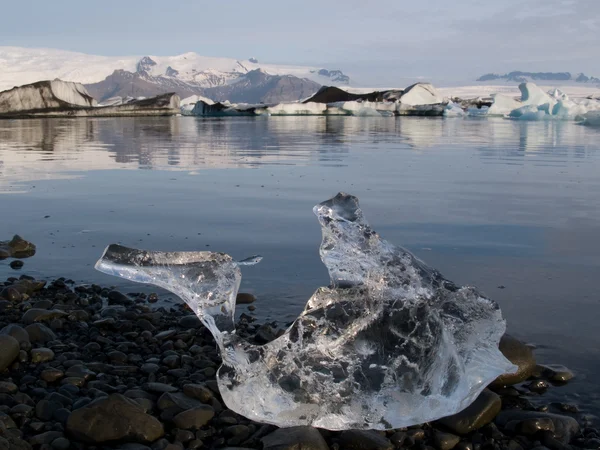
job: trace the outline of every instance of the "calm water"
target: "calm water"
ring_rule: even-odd
[[[259,296],[257,315],[282,322],[295,318],[312,292],[329,281],[318,256],[320,231],[311,206],[343,190],[358,196],[369,221],[387,240],[404,245],[455,282],[475,285],[501,304],[510,332],[538,346],[538,359],[550,363],[562,363],[577,371],[577,381],[554,392],[564,400],[577,401],[586,411],[600,412],[600,296],[597,289],[600,272],[600,131],[566,123],[478,119],[309,117],[203,119],[181,117],[165,118],[0,121],[0,240],[18,233],[37,244],[38,254],[25,262],[23,272],[46,278],[66,276],[83,283],[94,282],[139,291],[143,289],[93,271],[93,265],[109,242],[162,250],[216,250],[242,258],[258,253],[264,256],[262,264],[244,269],[242,289]],[[0,276],[5,278],[16,273],[0,261]]]

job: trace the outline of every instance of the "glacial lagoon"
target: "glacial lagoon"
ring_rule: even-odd
[[[45,278],[66,276],[80,283],[114,284],[126,291],[155,290],[95,272],[93,266],[107,244],[116,241],[130,247],[175,251],[204,250],[223,251],[239,259],[259,252],[264,258],[260,265],[244,268],[241,291],[256,294],[256,317],[286,323],[296,318],[316,288],[328,284],[327,272],[320,262],[317,247],[321,232],[311,212],[313,204],[342,190],[358,196],[369,219],[387,240],[404,246],[458,284],[474,285],[499,303],[511,333],[538,346],[536,354],[540,362],[565,364],[576,372],[578,378],[554,394],[594,414],[600,412],[600,393],[597,381],[600,371],[600,335],[597,331],[600,308],[596,279],[600,269],[598,231],[600,223],[600,130],[567,122],[524,122],[501,119],[455,118],[287,117],[202,119],[191,117],[162,118],[68,119],[0,121],[0,239],[10,239],[16,232],[37,245],[37,252],[18,273],[2,262],[0,268],[2,279],[23,273]],[[167,306],[173,296],[160,290],[161,298]]]

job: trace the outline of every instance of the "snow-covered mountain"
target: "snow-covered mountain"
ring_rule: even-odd
[[[259,69],[270,76],[292,76],[302,79],[307,79],[319,84],[337,85],[350,83],[349,77],[340,71],[316,67],[264,64],[253,58],[246,60],[238,60],[230,58],[205,57],[192,52],[174,56],[141,56],[112,57],[93,55],[53,49],[36,49],[16,47],[0,47],[0,91],[41,80],[56,79],[91,84],[101,82],[118,70],[140,75],[152,81],[183,85],[189,85],[200,88],[212,88],[227,85],[239,81],[244,75]]]

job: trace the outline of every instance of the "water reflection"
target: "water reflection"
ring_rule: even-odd
[[[378,118],[328,117],[296,117],[201,119],[186,117],[165,118],[75,119],[49,119],[0,122],[0,165],[2,185],[19,181],[65,175],[72,172],[116,168],[173,168],[191,170],[205,168],[225,168],[270,165],[344,164],[354,145],[373,146],[390,143],[419,151],[440,145],[478,147],[481,158],[494,162],[517,161],[533,153],[542,154],[545,164],[553,164],[565,159],[570,151],[575,158],[584,159],[592,140],[598,137],[594,130],[564,122],[520,122],[494,119]]]

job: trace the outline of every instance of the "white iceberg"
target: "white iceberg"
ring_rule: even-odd
[[[325,114],[328,105],[321,103],[317,103],[309,102],[307,103],[284,103],[272,106],[266,108],[266,112],[271,115],[321,115]]]
[[[443,115],[446,117],[463,117],[467,115],[467,114],[460,106],[455,103],[451,101],[449,101],[444,110]]]
[[[400,98],[400,102],[405,105],[413,106],[420,105],[431,105],[444,103],[444,98],[440,95],[432,84],[428,83],[417,83],[410,86],[405,90]]]
[[[404,249],[384,241],[367,223],[355,197],[341,193],[313,208],[322,228],[321,258],[330,273],[331,285],[316,290],[300,316],[282,336],[262,346],[252,345],[237,335],[234,326],[235,299],[241,280],[240,265],[254,262],[255,258],[239,263],[223,253],[205,252],[148,252],[111,244],[96,265],[97,270],[134,281],[154,284],[172,291],[188,304],[214,336],[224,363],[218,370],[217,379],[223,399],[230,409],[250,419],[283,427],[306,425],[333,430],[356,429],[391,429],[424,423],[459,412],[472,403],[486,386],[498,376],[516,369],[499,351],[498,343],[506,328],[499,307],[473,288],[456,286]]]
[[[492,104],[488,110],[488,115],[494,115],[503,116],[508,114],[512,111],[522,106],[522,103],[511,97],[506,95],[500,94],[492,94]]]

